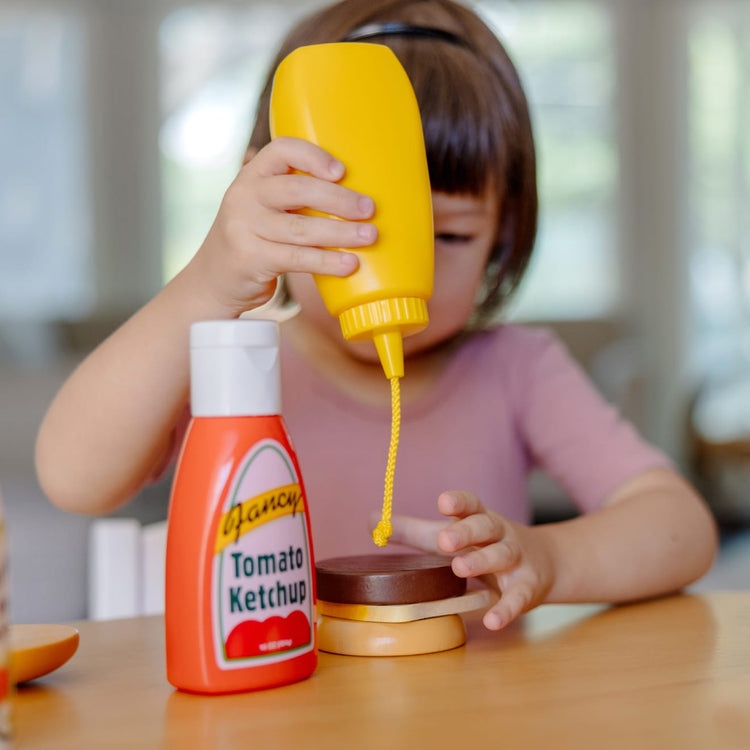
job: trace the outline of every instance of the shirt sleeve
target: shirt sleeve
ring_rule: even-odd
[[[673,467],[667,457],[645,441],[614,407],[603,399],[580,367],[550,332],[537,329],[528,345],[523,379],[516,377],[517,404],[520,410],[520,425],[532,463],[547,472],[569,495],[572,501],[584,512],[592,511],[601,505],[608,495],[624,482],[651,468]]]

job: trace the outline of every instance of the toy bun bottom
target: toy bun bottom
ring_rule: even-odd
[[[466,634],[462,618],[455,614],[401,623],[374,622],[349,620],[321,615],[318,626],[318,648],[329,653],[356,656],[401,656],[431,653],[453,649],[465,643]]]

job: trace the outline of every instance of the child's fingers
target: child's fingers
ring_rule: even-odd
[[[427,552],[440,553],[436,540],[439,531],[445,527],[445,522],[428,520],[407,516],[392,516],[393,533],[389,541],[395,543],[407,545]],[[380,518],[379,514],[371,516],[372,527],[376,525]]]
[[[377,237],[377,230],[373,224],[348,221],[330,218],[283,212],[268,212],[257,224],[256,229],[258,236],[270,242],[297,245],[320,247],[345,247],[356,248],[372,244]]]
[[[482,575],[508,572],[519,564],[521,557],[521,551],[518,545],[514,540],[507,539],[503,541],[488,545],[479,549],[454,557],[452,565],[454,573],[460,577],[474,577]]]
[[[264,253],[264,266],[272,276],[277,276],[282,273],[295,272],[337,276],[343,277],[349,275],[357,268],[359,261],[355,254],[336,250],[325,250],[318,247],[275,243],[268,243]]]
[[[463,518],[472,514],[485,512],[485,509],[478,497],[474,493],[463,491],[449,491],[441,493],[438,499],[438,508],[441,513],[446,516],[458,518]]]
[[[503,518],[495,513],[484,512],[477,513],[453,522],[440,533],[438,543],[442,551],[447,553],[456,552],[470,546],[480,546],[503,540],[507,532],[506,524]]]
[[[368,219],[373,215],[375,208],[372,198],[343,186],[303,174],[284,174],[270,177],[263,182],[263,194],[260,199],[266,206],[276,210],[289,211],[307,208],[346,219],[357,220]]]
[[[289,137],[280,137],[275,139],[256,154],[244,168],[263,177],[285,174],[294,170],[304,172],[324,180],[337,181],[342,178],[345,172],[344,164],[320,147],[306,140]]]
[[[490,630],[500,630],[527,610],[532,601],[533,593],[528,583],[519,580],[501,594],[500,600],[486,612],[483,618],[484,625]]]

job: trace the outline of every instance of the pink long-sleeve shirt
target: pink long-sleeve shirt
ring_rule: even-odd
[[[666,457],[641,439],[631,425],[600,397],[579,367],[549,331],[517,325],[505,325],[470,337],[461,345],[438,382],[426,396],[403,407],[393,506],[396,514],[438,519],[437,496],[446,489],[474,491],[486,506],[518,522],[531,520],[526,475],[537,466],[558,482],[582,512],[594,511],[617,486],[649,468],[671,466]],[[316,559],[374,551],[367,519],[381,507],[391,418],[389,401],[378,407],[364,405],[344,395],[316,373],[289,345],[281,344],[283,413],[299,458],[310,509]]]

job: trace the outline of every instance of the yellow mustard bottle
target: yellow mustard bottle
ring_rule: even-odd
[[[404,376],[403,337],[420,331],[428,324],[427,301],[432,293],[434,269],[434,240],[430,181],[417,99],[404,68],[387,46],[369,43],[345,42],[298,47],[281,62],[275,74],[270,105],[271,137],[292,136],[314,142],[343,162],[347,171],[340,184],[373,197],[378,239],[373,245],[354,251],[359,259],[359,269],[348,277],[316,276],[315,280],[328,311],[340,321],[343,337],[348,340],[373,339],[386,377],[391,381],[393,417],[386,481],[383,519],[374,533],[375,543],[384,546],[390,533],[390,508],[393,486],[393,474],[400,419],[399,378]]]

